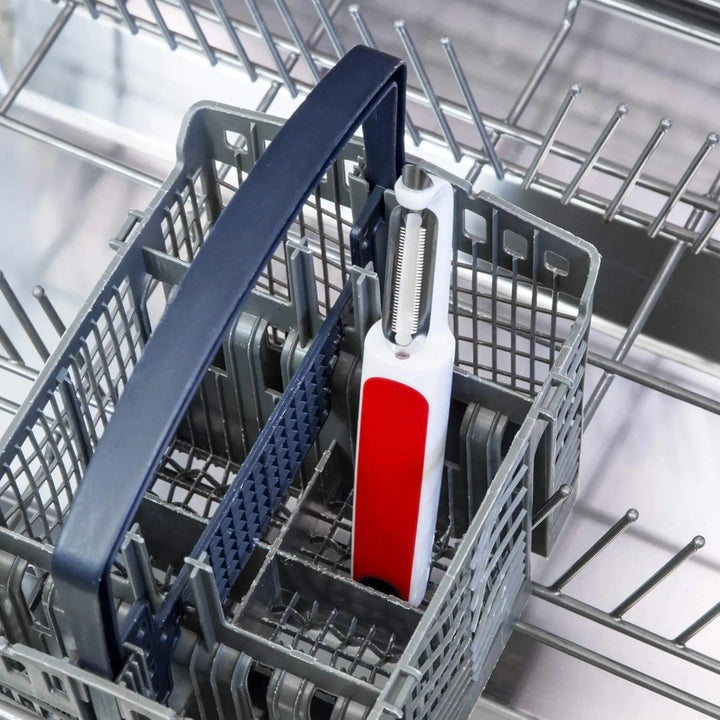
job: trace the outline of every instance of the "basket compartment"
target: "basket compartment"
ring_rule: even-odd
[[[383,596],[321,571],[280,553],[267,565],[250,594],[239,617],[235,621],[239,627],[271,640],[282,647],[307,654],[318,662],[380,687],[384,686],[419,620],[421,614],[398,602],[389,601]]]

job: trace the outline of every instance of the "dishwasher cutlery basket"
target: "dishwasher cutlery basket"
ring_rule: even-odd
[[[366,48],[356,48],[337,64],[287,122],[207,103],[192,108],[182,128],[177,166],[141,219],[128,223],[117,240],[114,260],[51,356],[2,440],[0,498],[0,689],[8,702],[45,718],[305,718],[466,717],[481,691],[528,596],[531,537],[538,551],[547,552],[571,503],[565,502],[532,531],[532,514],[576,481],[580,454],[583,385],[592,295],[599,259],[593,247],[513,206],[455,180],[456,225],[449,316],[457,348],[444,478],[431,577],[425,599],[418,608],[351,581],[349,567],[354,443],[363,334],[379,314],[386,219],[394,203],[392,187],[402,167],[405,71],[402,61]],[[352,136],[362,122],[364,146]]]

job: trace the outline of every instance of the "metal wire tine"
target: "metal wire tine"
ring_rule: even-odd
[[[696,666],[720,675],[720,660],[708,656],[681,645],[657,633],[635,624],[625,619],[619,621],[607,612],[585,602],[561,593],[551,593],[548,589],[537,583],[532,583],[532,594],[536,597],[568,612],[640,642],[647,646],[652,647],[676,658],[682,659]]]
[[[8,372],[25,380],[33,381],[36,380],[39,373],[36,369],[30,367],[24,364],[24,361],[11,361],[0,353],[0,371]]]
[[[720,217],[720,207],[710,218],[703,231],[696,238],[692,246],[694,254],[699,254],[703,250],[714,231]],[[696,230],[700,221],[706,212],[698,207],[694,207],[685,225],[690,230]],[[713,183],[708,192],[704,197],[711,200],[717,201],[720,196],[720,172],[718,172]]]
[[[531,100],[571,29],[581,0],[568,0],[564,13],[562,22],[550,42],[545,52],[539,61],[508,115],[507,122],[515,125]]]
[[[177,43],[158,7],[156,0],[145,0],[146,3],[154,17],[157,25],[165,39],[170,49],[173,51],[177,49]]]
[[[84,3],[89,13],[93,19],[99,18],[100,14],[95,4],[94,0],[83,0]],[[67,4],[74,4],[71,0]]]
[[[606,371],[662,393],[714,414],[720,415],[720,402],[712,399],[701,393],[695,392],[677,384],[661,379],[649,373],[612,360],[593,351],[588,351],[588,362]]]
[[[217,58],[204,33],[194,12],[190,6],[188,0],[177,0],[185,14],[199,42],[209,61],[213,66],[217,64]]]
[[[607,546],[632,524],[638,519],[640,513],[635,509],[631,508],[610,528],[577,560],[552,584],[547,588],[554,593],[559,593],[566,584],[573,578]]]
[[[109,170],[137,182],[140,182],[156,189],[163,185],[161,180],[93,151],[81,147],[71,142],[64,140],[57,136],[38,129],[32,126],[10,117],[0,114],[0,127],[4,127],[25,136],[49,145],[63,152],[70,154],[104,170]]]
[[[696,230],[701,220],[707,211],[699,207],[694,207],[691,212],[685,224],[685,227],[691,230]],[[716,175],[714,180],[704,198],[708,199],[712,201],[717,201],[720,196],[720,170]]]
[[[456,161],[461,161],[462,153],[451,131],[426,71],[421,61],[416,48],[408,31],[404,20],[395,21],[395,27],[400,37],[415,72],[424,90],[440,128]]]
[[[33,290],[33,295],[38,301],[39,305],[60,337],[64,334],[66,328],[55,308],[46,293],[43,287],[38,284]]]
[[[347,53],[341,39],[338,34],[331,17],[327,9],[324,4],[323,0],[311,0],[318,14],[328,36],[339,59],[340,59]]]
[[[357,4],[349,5],[349,12],[352,18],[355,23],[364,44],[369,47],[375,49],[379,49],[365,21]],[[416,147],[420,145],[421,140],[420,135],[406,108],[405,126],[407,131]]]
[[[668,252],[662,265],[652,282],[611,358],[611,362],[622,363],[627,356],[635,341],[642,331],[673,275],[688,246],[684,243],[676,241]],[[584,416],[585,428],[591,422],[616,375],[606,369],[594,389],[585,407]],[[704,213],[700,208],[694,208],[684,225],[686,229],[695,230]],[[719,172],[705,197],[716,200],[720,194],[720,174]]]
[[[452,70],[480,136],[486,153],[498,179],[504,180],[504,168],[497,154],[486,128],[482,117],[452,42],[451,38],[445,37],[440,40],[445,51]]]
[[[693,254],[700,254],[706,247],[710,239],[720,222],[720,207],[711,217],[702,232],[698,236],[693,245]]]
[[[646,581],[641,585],[613,610],[610,614],[618,620],[635,605],[656,586],[666,578],[678,567],[693,554],[705,545],[705,538],[699,535],[691,540],[688,544],[667,562]]]
[[[561,203],[564,205],[568,204],[583,181],[594,165],[603,149],[613,134],[621,120],[629,113],[629,106],[623,103],[618,106],[608,122],[603,129],[588,154],[586,158],[567,187],[561,198]]]
[[[709,134],[701,147],[685,171],[659,213],[648,230],[648,235],[653,238],[659,233],[666,219],[679,200],[692,180],[703,161],[715,146],[717,145],[719,138],[718,134],[713,132]]]
[[[571,86],[556,114],[537,151],[527,171],[522,184],[523,189],[528,189],[532,183],[540,167],[550,151],[553,142],[559,130],[562,123],[575,99],[582,91],[582,86],[578,83]]]
[[[563,484],[558,489],[534,515],[532,519],[532,529],[536,528],[573,494],[573,487],[567,484]]]
[[[287,89],[293,98],[297,97],[298,91],[284,63],[268,27],[261,13],[255,0],[246,0],[247,5],[253,18],[255,24],[261,34]]]
[[[303,37],[296,23],[293,15],[290,11],[285,0],[275,0],[276,5],[285,23],[289,30],[298,49],[313,77],[316,83],[320,81],[321,77],[317,67],[308,46]],[[218,2],[221,0],[214,0]]]
[[[256,109],[259,112],[266,112],[274,100],[283,84],[277,80],[273,80],[265,95],[261,99]],[[318,40],[322,35],[324,29],[321,21],[318,21],[309,35],[307,44],[311,49],[316,44]],[[290,72],[298,60],[300,56],[298,52],[290,52],[287,57],[286,67]],[[331,14],[335,12],[343,0],[334,0],[329,11]]]
[[[358,5],[356,3],[349,6],[348,10],[352,18],[365,45],[374,49],[378,47],[374,40],[367,24]]]
[[[20,409],[20,405],[6,398],[0,396],[0,411],[4,412],[11,415],[15,415],[18,411]]]
[[[720,601],[711,608],[675,638],[674,641],[677,645],[685,646],[690,640],[718,617],[720,616]]]
[[[118,10],[129,30],[135,36],[138,32],[138,28],[133,17],[130,14],[127,8],[125,0],[115,0],[115,4]]]
[[[1,325],[0,326],[0,347],[2,347],[12,362],[18,363],[24,365],[24,360]]]
[[[43,361],[47,360],[50,354],[46,346],[19,301],[3,274],[0,270],[0,293],[4,296],[15,316],[33,345],[38,354]]]
[[[29,59],[22,68],[0,102],[0,115],[5,114],[13,103],[39,66],[68,22],[76,6],[75,2],[68,2],[57,15],[40,42],[36,47]]]
[[[667,131],[672,127],[672,120],[668,118],[664,118],[660,122],[653,134],[641,152],[638,158],[613,199],[609,205],[603,217],[603,222],[610,222],[615,216],[625,198],[634,186],[638,178],[651,156],[662,140]]]
[[[225,9],[222,0],[210,0],[216,14],[220,20],[234,48],[236,55],[243,66],[251,82],[257,81],[257,72],[237,34],[232,22]]]
[[[625,332],[612,357],[612,361],[623,362],[656,306],[687,248],[684,243],[676,242],[671,248]],[[585,407],[584,416],[585,428],[592,421],[615,376],[605,371],[596,385]]]

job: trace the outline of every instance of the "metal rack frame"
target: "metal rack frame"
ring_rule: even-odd
[[[720,36],[693,23],[691,17],[669,18],[649,3],[619,0],[568,0],[559,26],[505,118],[481,113],[450,38],[441,39],[450,68],[461,90],[464,105],[437,96],[406,24],[400,21],[395,25],[420,86],[409,91],[408,134],[417,148],[424,143],[448,148],[456,162],[467,157],[473,162],[466,179],[474,183],[485,165],[490,164],[499,178],[507,174],[520,180],[524,188],[537,187],[560,197],[563,204],[580,203],[602,215],[605,220],[640,225],[651,238],[660,235],[673,242],[666,258],[611,358],[590,350],[588,360],[604,372],[586,407],[585,426],[591,421],[616,375],[711,412],[720,415],[719,401],[628,365],[625,360],[686,251],[720,255],[720,243],[713,236],[720,223],[720,174],[705,195],[687,190],[692,179],[719,139],[711,132],[674,185],[645,173],[645,167],[672,123],[663,118],[630,167],[604,159],[601,154],[628,110],[625,104],[618,105],[588,151],[557,141],[557,135],[582,88],[572,85],[543,135],[522,127],[522,116],[572,29],[577,14],[585,4],[598,7],[701,42],[720,45]],[[307,93],[311,87],[292,73],[300,61],[306,65],[315,82],[336,59],[314,49],[319,39],[326,34],[338,58],[346,51],[332,18],[342,9],[339,0],[326,5],[320,0],[313,0],[319,23],[304,39],[284,0],[274,0],[288,28],[289,39],[272,35],[255,0],[246,0],[254,22],[253,26],[228,17],[220,0],[211,0],[212,10],[185,0],[143,0],[150,15],[134,13],[123,0],[61,0],[56,18],[0,102],[0,127],[25,135],[131,180],[157,189],[162,181],[153,175],[11,117],[15,101],[44,60],[75,12],[86,12],[100,21],[125,26],[131,34],[146,33],[162,38],[171,50],[182,47],[203,55],[212,64],[223,63],[271,84],[256,109],[266,112],[283,86],[293,96]],[[631,509],[551,585],[533,584],[533,596],[719,675],[720,660],[687,648],[687,643],[720,615],[720,603],[714,605],[675,638],[665,637],[623,619],[624,613],[702,547],[703,539],[696,537],[609,613],[564,593],[564,586],[639,516]],[[712,717],[720,717],[720,707],[522,620],[516,630],[538,641]],[[42,363],[47,357],[47,348],[1,274],[0,290]],[[18,354],[6,332],[0,326],[0,372],[10,372],[31,381],[38,371]],[[633,187],[646,188],[665,199],[661,209],[654,217],[624,203]],[[537,149],[527,168],[502,158],[502,138],[515,140]],[[610,198],[581,189],[591,171],[622,181],[619,190]],[[578,168],[569,183],[540,172],[550,156],[574,162]],[[361,42],[374,46],[372,31],[358,6],[348,8]],[[53,327],[61,334],[65,327],[40,286],[34,294]],[[418,125],[412,118],[413,106],[430,107],[442,133]],[[234,51],[212,46],[203,28],[211,25],[224,29]],[[471,146],[457,142],[451,126],[457,123],[474,127],[479,141]],[[246,52],[247,41],[263,42],[274,65],[263,65]],[[683,227],[668,222],[668,215],[681,202],[692,211]],[[561,489],[536,518],[537,522],[563,502],[568,495]],[[193,34],[180,31],[167,18],[181,13]],[[18,404],[0,396],[0,412],[16,413]]]
[[[640,152],[632,168],[602,159],[601,153],[627,111],[626,104],[619,105],[588,152],[557,141],[556,136],[581,88],[573,85],[561,105],[544,136],[520,127],[519,121],[573,27],[580,0],[569,0],[559,27],[505,119],[481,115],[450,38],[442,38],[450,66],[466,101],[463,107],[437,96],[405,22],[395,23],[412,66],[421,81],[420,90],[408,89],[409,104],[430,105],[443,134],[417,127],[408,114],[408,132],[414,143],[426,142],[449,147],[456,160],[467,157],[474,161],[467,180],[476,180],[483,165],[489,162],[499,171],[520,178],[524,187],[538,187],[560,196],[563,203],[581,203],[603,214],[603,219],[638,224],[653,236],[662,235],[675,243],[637,311],[625,337],[611,358],[591,353],[589,361],[605,371],[602,394],[618,375],[720,415],[720,402],[627,365],[624,360],[689,246],[694,253],[720,254],[720,243],[711,239],[720,222],[720,175],[705,195],[687,190],[689,183],[718,140],[712,132],[675,185],[647,175],[643,170],[672,123],[664,118]],[[164,38],[171,50],[181,46],[205,55],[210,64],[226,63],[247,73],[252,78],[262,77],[272,83],[256,109],[265,113],[283,85],[293,95],[309,92],[310,86],[292,78],[292,70],[302,58],[316,77],[336,59],[310,49],[325,32],[341,57],[345,49],[331,17],[339,10],[339,1],[326,8],[322,0],[313,0],[320,21],[304,42],[284,1],[277,3],[294,40],[273,37],[253,1],[255,27],[230,19],[216,0],[213,11],[191,5],[185,0],[162,0],[163,7],[182,12],[196,33],[191,37],[169,27],[155,0],[146,3],[153,13],[154,23],[130,13],[124,1],[85,0],[85,7],[92,16],[128,28],[132,33],[146,32]],[[0,125],[69,153],[96,166],[157,189],[161,179],[15,119],[9,116],[13,103],[42,62],[78,5],[76,0],[67,1],[0,103]],[[538,147],[528,169],[500,159],[494,147],[502,137]],[[661,211],[653,217],[622,203],[634,187],[644,188],[666,198]],[[581,184],[592,170],[624,181],[613,197],[602,197],[582,190]],[[568,184],[538,172],[550,155],[579,164]],[[263,40],[276,62],[275,68],[249,62],[241,38]],[[210,45],[200,22],[221,25],[233,42],[234,54]],[[474,126],[481,142],[472,147],[457,143],[447,118]],[[348,8],[364,43],[375,46],[372,35],[357,5]],[[691,216],[682,228],[667,222],[668,214],[681,202],[691,207]],[[595,401],[588,405],[591,418],[597,405]],[[601,0],[593,4],[606,7]]]

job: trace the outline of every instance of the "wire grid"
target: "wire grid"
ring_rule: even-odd
[[[147,307],[136,308],[128,278],[124,278],[110,293],[61,373],[63,381],[52,391],[34,423],[29,421],[26,437],[2,465],[0,504],[6,513],[0,520],[8,527],[32,539],[53,543],[94,449],[112,415],[116,403],[141,352],[145,334],[153,330],[140,320]],[[225,141],[233,144],[235,168],[216,160],[211,178],[200,168],[190,171],[165,198],[161,223],[162,242],[167,254],[189,264],[198,254],[217,216],[251,169],[243,159],[247,152],[236,148],[247,142],[241,134],[226,132]],[[215,375],[215,381],[204,382],[196,399],[202,409],[199,432],[189,413],[183,422],[193,447],[183,459],[190,474],[198,463],[221,471],[201,474],[202,481],[188,483],[188,475],[170,481],[179,445],[169,449],[153,492],[176,503],[181,485],[185,494],[179,502],[207,519],[213,513],[238,464],[230,462],[224,415],[224,391]],[[309,244],[314,251],[319,306],[323,315],[333,305],[350,273],[348,234],[353,222],[349,207],[339,204],[339,188],[355,165],[346,159],[332,165],[296,220],[285,239],[313,236]],[[290,300],[284,241],[258,281],[258,290],[280,300]],[[144,300],[154,297],[159,315],[169,299],[155,286]],[[278,328],[268,328],[272,341],[279,350],[286,333]],[[212,401],[224,417],[214,418],[209,410]],[[216,436],[226,439],[219,447],[214,447]],[[209,459],[202,446],[209,449],[214,458]],[[331,201],[320,196],[330,194]],[[217,198],[220,207],[212,207]]]
[[[542,388],[556,359],[558,350],[569,336],[570,330],[577,317],[577,299],[564,296],[560,303],[559,274],[553,273],[550,286],[542,285],[534,274],[531,278],[523,277],[519,264],[535,251],[522,236],[506,229],[502,242],[496,242],[492,262],[483,261],[479,255],[479,246],[487,242],[486,236],[466,235],[471,241],[471,253],[455,249],[453,265],[454,280],[451,303],[451,321],[456,341],[456,365],[467,369],[474,374],[532,397]],[[497,263],[499,253],[510,259],[512,270],[508,271]],[[525,241],[520,250],[509,245],[513,242]],[[564,259],[557,255],[557,262],[561,264]]]
[[[289,229],[284,242],[278,248],[258,280],[256,289],[278,299],[289,300],[290,295],[285,244],[287,240],[305,238],[315,257],[316,286],[320,311],[324,317],[337,299],[349,276],[351,261],[349,235],[353,222],[351,209],[340,201],[340,184],[348,185],[348,175],[354,171],[354,163],[344,160],[333,163],[315,190],[308,198],[301,211]],[[221,206],[224,207],[237,190],[251,169],[242,150],[235,150],[236,163],[234,168],[228,164],[218,161],[214,163]],[[245,146],[247,141],[233,133],[228,140],[235,146]],[[332,199],[323,198],[327,192]],[[282,339],[274,335],[276,340]]]
[[[185,180],[184,187],[166,198],[167,203],[161,225],[167,254],[189,263],[194,259],[205,238],[214,220],[209,210],[207,188],[208,180],[199,168]]]
[[[23,326],[12,328],[5,325],[5,316],[0,321],[0,436],[3,434],[12,418],[17,412],[38,374],[37,366],[41,366],[43,357],[38,354],[37,360],[28,360],[17,350],[26,340],[28,335]],[[21,311],[28,317],[32,330],[39,336],[49,353],[54,347],[57,339],[39,332],[24,309]],[[0,315],[4,316],[6,311],[0,294]],[[10,314],[18,317],[11,306]],[[43,290],[42,300],[47,300]],[[42,290],[38,285],[35,291]]]
[[[72,501],[73,495],[81,480],[88,459],[111,415],[115,404],[139,355],[143,343],[139,319],[131,294],[128,280],[124,279],[117,287],[112,288],[98,315],[91,324],[91,330],[80,340],[78,349],[70,357],[64,368],[58,368],[59,384],[47,395],[44,405],[37,413],[33,425],[28,420],[28,431],[23,441],[3,463],[0,502],[10,508],[2,519],[4,525],[25,536],[52,544]]]
[[[468,158],[472,164],[466,179],[474,182],[490,159],[501,175],[503,170],[521,178],[526,187],[533,185],[561,197],[563,203],[583,202],[607,217],[641,224],[654,236],[660,231],[702,250],[718,253],[717,242],[708,243],[718,225],[717,199],[689,190],[682,179],[674,183],[651,176],[646,171],[608,160],[602,155],[619,122],[627,115],[627,106],[622,103],[586,150],[558,141],[558,133],[581,88],[573,85],[544,133],[524,129],[519,122],[572,30],[579,5],[575,0],[567,0],[564,12],[559,14],[557,29],[506,117],[493,117],[482,114],[451,38],[441,41],[449,64],[444,73],[454,76],[463,97],[459,103],[438,92],[424,64],[425,48],[418,50],[412,38],[413,28],[403,22],[396,23],[397,33],[419,83],[408,90],[410,114],[418,113],[419,125],[409,116],[406,123],[409,136],[417,148],[427,142],[450,150],[456,162]],[[375,48],[374,29],[356,4],[347,9],[355,29],[343,34],[340,3],[314,2],[319,21],[305,37],[286,2],[280,8],[288,33],[271,29],[256,5],[250,23],[234,19],[221,0],[213,1],[212,8],[187,0],[146,0],[142,2],[83,0],[91,17],[101,17],[132,33],[150,34],[165,41],[171,50],[182,47],[203,55],[213,65],[224,63],[242,70],[253,83],[259,77],[272,83],[260,106],[266,110],[283,86],[294,97],[307,94],[329,68],[357,41]],[[68,150],[140,181],[156,185],[156,178],[65,141]],[[701,228],[688,229],[673,221],[683,213],[672,211],[681,205],[689,209],[702,208],[714,214],[711,222]],[[642,212],[629,191],[636,187],[653,192],[666,201],[658,214]],[[5,126],[54,145],[59,141],[53,134],[33,132],[35,128],[7,121]],[[512,161],[513,147],[528,150],[529,167]],[[33,72],[21,75],[8,100],[8,108]],[[691,177],[708,154],[701,151],[687,166]],[[335,54],[323,53],[316,48],[324,34],[329,39]],[[649,157],[656,149],[652,139],[637,151]],[[571,166],[576,170],[569,181],[558,168]],[[64,21],[52,28],[51,42],[61,33]],[[456,136],[480,137],[481,141],[459,142]],[[623,191],[612,195],[607,188],[616,186],[619,179]],[[28,62],[33,69],[42,61],[42,54]],[[508,149],[503,160],[496,157],[506,144]],[[586,183],[590,176],[598,182]]]
[[[209,453],[190,443],[184,442],[176,438],[170,445],[160,466],[149,492],[163,502],[182,508],[206,519],[212,516],[227,488],[234,478],[240,466],[224,457]]]
[[[216,368],[211,367],[181,425],[189,442],[175,440],[168,450],[151,489],[152,493],[162,501],[178,505],[207,519],[211,517],[239,468],[239,464],[230,460],[232,456],[227,426],[227,394]],[[320,311],[323,316],[337,299],[348,277],[351,264],[348,238],[352,223],[351,210],[338,202],[337,182],[347,182],[347,174],[353,170],[345,160],[345,166],[334,162],[320,183],[332,183],[335,200],[322,200],[320,186],[312,194],[258,280],[255,290],[285,302],[291,300],[285,245],[288,239],[314,238],[309,244],[315,255],[316,284]],[[238,133],[226,132],[226,141],[234,149],[235,167],[217,160],[213,162],[214,177],[208,177],[200,168],[187,178],[182,189],[168,197],[161,226],[166,254],[189,263],[198,255],[215,219],[208,197],[209,186],[215,184],[219,204],[218,213],[222,211],[247,176],[246,139]],[[287,333],[280,328],[267,326],[268,339],[279,353]],[[163,310],[168,298],[161,297],[156,312]],[[220,408],[220,418],[210,408]],[[346,174],[341,180],[341,166]],[[160,295],[157,287],[153,294]]]
[[[588,329],[577,348],[576,354],[572,359],[567,374],[567,379],[555,386],[562,387],[562,400],[555,421],[555,483],[551,492],[563,485],[574,483],[579,471],[581,442],[583,425],[583,408],[582,403],[584,388],[585,364],[583,360],[586,354]]]
[[[700,615],[695,612],[688,617],[688,610],[677,597],[672,608],[666,607],[661,617],[683,618],[670,632],[639,624],[632,619],[631,611],[649,595],[663,593],[662,584],[678,573],[682,573],[684,564],[704,547],[704,537],[696,536],[687,544],[665,559],[662,565],[649,577],[637,576],[637,567],[628,567],[633,577],[632,591],[611,600],[610,609],[580,598],[566,588],[581,571],[584,575],[591,574],[597,556],[615,553],[616,557],[626,552],[618,539],[638,521],[639,512],[631,508],[611,526],[548,584],[533,582],[532,593],[536,598],[582,618],[599,627],[609,628],[643,645],[665,654],[666,659],[677,658],[715,675],[720,675],[720,660],[707,652],[692,647],[694,641],[720,617],[720,603],[715,602]],[[720,706],[709,697],[705,699],[675,687],[658,676],[645,675],[645,680],[655,683],[655,690],[705,715],[716,716],[720,710]],[[524,622],[519,627],[521,632],[555,648],[562,648],[563,638]],[[565,640],[578,656],[608,670],[611,660],[597,655],[593,657],[591,651],[567,638]],[[617,662],[613,669],[620,677],[631,679],[633,668]],[[619,572],[616,585],[619,590],[624,586],[623,573]],[[665,597],[668,601],[673,595],[665,588]],[[704,647],[710,648],[711,639]],[[641,674],[646,669],[638,667]],[[653,623],[656,627],[665,623]]]

